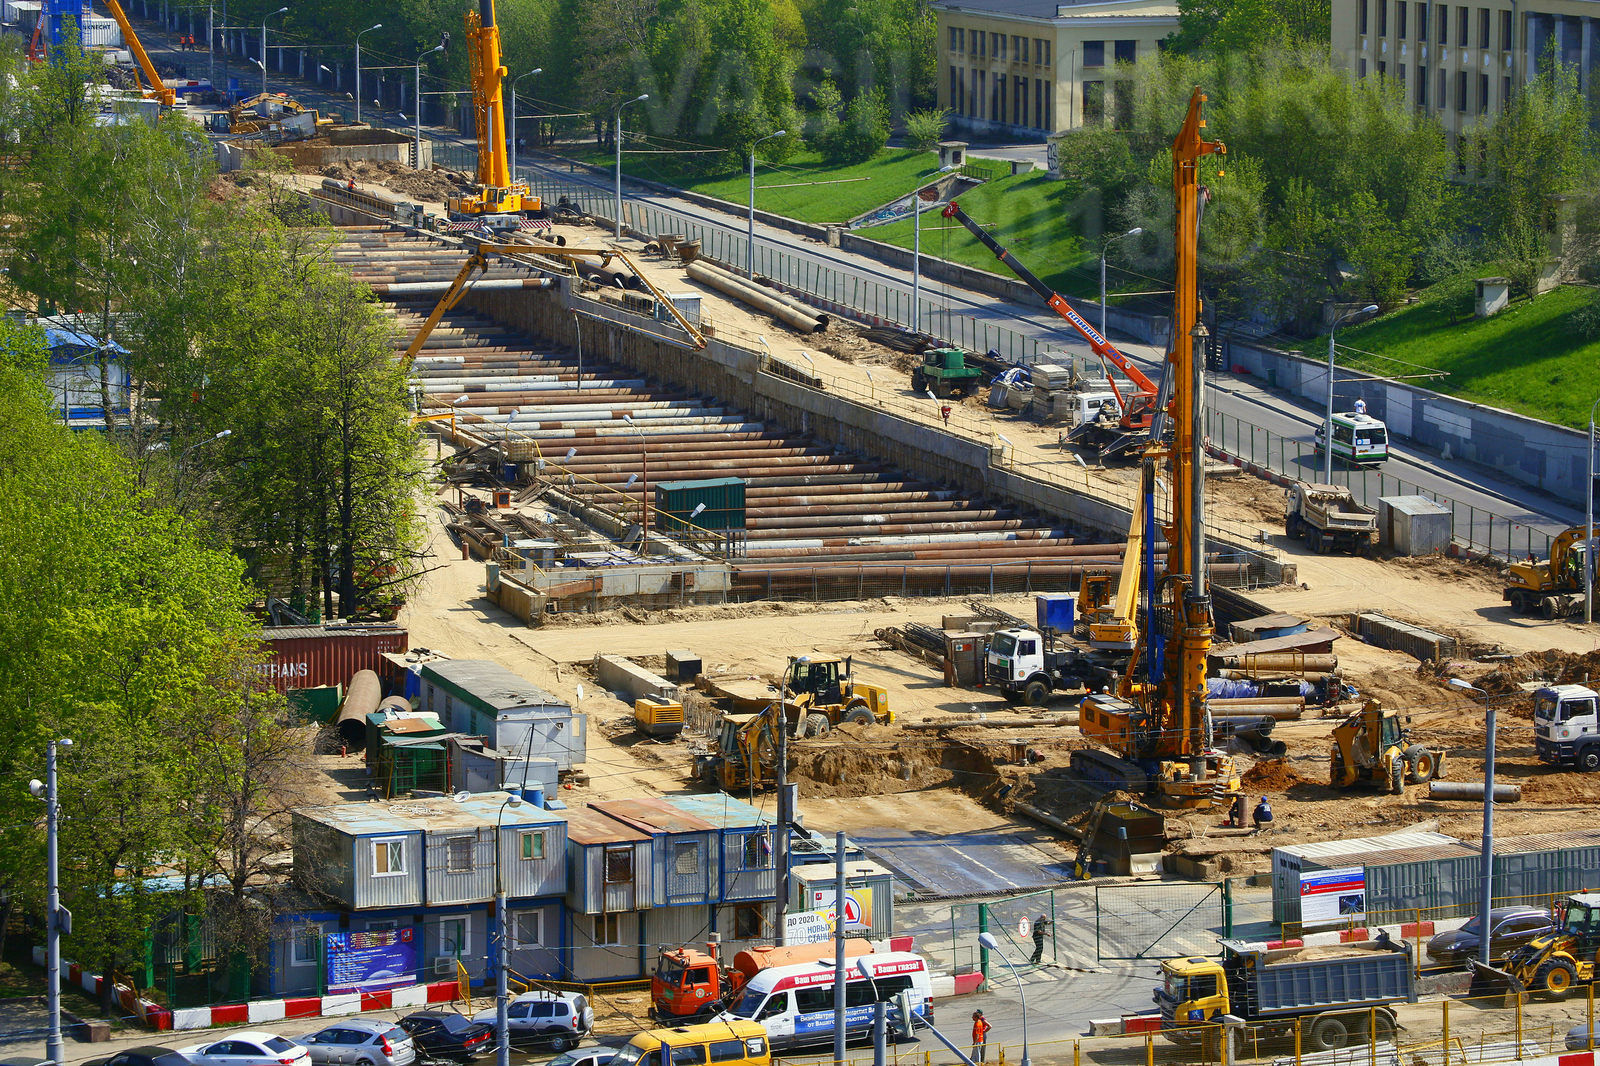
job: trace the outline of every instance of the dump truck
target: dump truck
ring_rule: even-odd
[[[985,683],[998,686],[1007,701],[1035,707],[1046,705],[1054,691],[1102,690],[1115,683],[1128,658],[1127,652],[1101,651],[1070,644],[1058,647],[1048,644],[1044,636],[1032,628],[1009,628],[994,632],[991,636],[984,666]]]
[[[1236,1061],[1245,1037],[1241,1029],[1224,1025],[1224,1019],[1238,1018],[1262,1036],[1277,1036],[1292,1033],[1298,1021],[1305,1051],[1327,1051],[1366,1041],[1370,1024],[1378,1041],[1392,1041],[1397,1025],[1393,1004],[1416,1001],[1410,945],[1381,937],[1377,940],[1326,947],[1269,949],[1230,939],[1218,940],[1223,956],[1178,958],[1162,962],[1163,983],[1152,996],[1160,1008],[1162,1032],[1177,1043],[1202,1043],[1207,1061]],[[1235,1055],[1226,1060],[1219,1057],[1224,1031]]]
[[[731,1006],[748,981],[767,968],[835,958],[836,945],[831,941],[784,947],[759,947],[737,952],[730,968],[720,963],[720,944],[706,943],[706,951],[690,948],[662,949],[659,954],[657,968],[651,979],[651,1005],[648,1016],[654,1020],[679,1024],[707,1020]],[[851,958],[875,953],[872,942],[861,938],[848,938],[845,943],[846,956]]]
[[[1374,510],[1356,502],[1349,487],[1327,484],[1299,482],[1286,490],[1286,533],[1290,538],[1304,539],[1312,550],[1321,555],[1335,549],[1363,555],[1376,547],[1378,537],[1377,516]]]
[[[1536,754],[1541,761],[1556,765],[1576,767],[1587,772],[1600,771],[1600,720],[1597,716],[1600,697],[1592,688],[1576,684],[1540,687],[1534,694],[1534,732]]]
[[[940,399],[963,396],[977,388],[984,371],[968,364],[966,353],[960,347],[928,348],[922,354],[922,364],[911,372],[911,388],[917,392],[930,391]]]
[[[1529,561],[1512,563],[1508,569],[1508,584],[1502,594],[1502,599],[1509,602],[1514,612],[1521,614],[1541,614],[1548,619],[1561,618],[1582,610],[1584,601],[1584,581],[1587,540],[1584,527],[1571,527],[1551,541],[1548,558],[1545,562]]]
[[[1380,701],[1368,699],[1361,710],[1351,713],[1332,733],[1333,743],[1330,750],[1330,787],[1347,788],[1363,783],[1378,785],[1399,796],[1406,784],[1423,784],[1443,774],[1444,752],[1412,742],[1398,712],[1383,710]]]

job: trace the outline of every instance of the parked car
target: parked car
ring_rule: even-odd
[[[485,1024],[468,1018],[454,1011],[427,1010],[411,1013],[397,1022],[411,1037],[416,1046],[428,1057],[453,1059],[458,1062],[466,1063],[495,1048],[493,1024]]]
[[[1528,906],[1511,906],[1491,909],[1490,958],[1501,959],[1509,951],[1544,935],[1555,927],[1548,911]],[[1480,941],[1480,916],[1475,916],[1460,929],[1436,934],[1426,945],[1426,954],[1433,964],[1456,967],[1468,965],[1478,957]]]
[[[565,1052],[548,1061],[544,1066],[606,1066],[617,1054],[618,1049],[606,1047],[590,1047]]]
[[[351,1018],[331,1025],[295,1040],[309,1051],[311,1062],[320,1066],[411,1066],[417,1058],[414,1042],[404,1030],[390,1022]]]
[[[311,1061],[306,1047],[272,1033],[245,1031],[230,1034],[224,1039],[189,1046],[178,1050],[178,1054],[197,1066],[310,1066]]]
[[[149,1045],[124,1050],[105,1058],[89,1060],[82,1066],[190,1066],[189,1060],[176,1050],[165,1046]]]
[[[507,1006],[511,1043],[520,1045],[544,1043],[553,1051],[564,1051],[576,1045],[593,1027],[593,1011],[584,995],[570,992],[530,991],[514,997]],[[491,1007],[475,1015],[473,1020],[491,1025],[495,1023],[495,1009]]]

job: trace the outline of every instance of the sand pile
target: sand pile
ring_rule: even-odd
[[[1240,775],[1242,783],[1249,790],[1259,792],[1285,792],[1295,785],[1324,783],[1311,781],[1303,777],[1283,759],[1260,761]]]

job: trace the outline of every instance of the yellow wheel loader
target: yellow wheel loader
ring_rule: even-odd
[[[1582,894],[1569,896],[1555,906],[1555,931],[1510,951],[1498,970],[1475,962],[1471,995],[1505,993],[1509,996],[1525,991],[1541,993],[1552,999],[1561,999],[1577,984],[1594,982],[1597,952],[1600,948],[1600,895]]]
[[[1330,785],[1335,788],[1347,788],[1362,784],[1378,785],[1398,796],[1406,784],[1424,784],[1436,777],[1443,777],[1443,750],[1432,750],[1411,742],[1398,712],[1384,710],[1377,700],[1369,700],[1360,711],[1354,712],[1332,731],[1333,743],[1330,753]]]

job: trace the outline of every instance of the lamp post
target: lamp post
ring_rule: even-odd
[[[1021,999],[1022,1021],[1022,1040],[1023,1044],[1021,1066],[1031,1066],[1027,1030],[1027,1007],[1024,987],[1017,970],[1000,946],[993,933],[984,932],[979,935],[980,944],[984,947],[1000,956],[1012,973],[1017,985]]]
[[[1493,825],[1495,766],[1495,741],[1496,737],[1495,710],[1487,692],[1459,678],[1451,678],[1448,683],[1455,688],[1476,693],[1483,697],[1486,716],[1486,742],[1484,772],[1484,799],[1481,856],[1482,879],[1479,922],[1479,960],[1486,968],[1490,962],[1490,914],[1492,907],[1493,854]]]
[[[517,118],[517,109],[516,86],[522,78],[542,73],[542,68],[535,68],[513,79],[511,97],[511,115],[509,153],[511,161],[511,177],[514,185],[518,179],[517,167],[518,163],[518,155],[516,134]]]
[[[1338,325],[1347,319],[1361,315],[1375,313],[1379,308],[1375,305],[1368,305],[1359,310],[1350,312],[1338,317],[1330,327],[1328,347],[1328,372],[1326,415],[1324,430],[1324,482],[1331,483],[1333,444],[1333,427],[1335,372],[1335,332]],[[1483,920],[1487,921],[1487,914]]]
[[[65,1064],[61,1024],[60,991],[60,970],[61,964],[59,938],[63,931],[70,932],[71,919],[70,912],[60,906],[58,868],[58,836],[59,814],[57,778],[57,751],[68,750],[74,745],[71,739],[63,738],[47,743],[46,783],[34,780],[29,783],[30,794],[44,799],[46,806],[47,852],[47,1004],[49,1023],[45,1056],[58,1066]]]
[[[753,280],[754,274],[754,206],[756,149],[762,143],[768,140],[786,136],[786,130],[779,130],[773,133],[760,138],[752,144],[749,157],[749,188],[747,242],[747,277]]]
[[[264,96],[268,91],[267,76],[267,70],[265,63],[267,48],[267,22],[270,18],[288,11],[285,6],[263,17],[261,33],[261,60],[260,64],[262,68],[262,92]]]
[[[1117,241],[1130,237],[1137,236],[1143,232],[1142,227],[1136,227],[1119,236],[1114,237],[1107,241],[1103,247],[1100,259],[1100,331],[1103,338],[1106,331],[1107,303],[1107,254],[1110,246]]]
[[[521,795],[513,793],[502,804],[497,816],[496,837],[496,912],[499,929],[496,972],[496,1016],[497,1066],[509,1066],[508,974],[509,960],[510,920],[503,878],[502,843],[502,821],[506,807],[518,807],[522,802]]]
[[[214,435],[189,446],[178,453],[174,466],[174,474],[173,493],[175,506],[181,510],[182,505],[181,488],[184,469],[184,461],[190,453],[205,445],[231,436],[233,431],[229,429],[224,429]]]
[[[615,163],[615,238],[620,239],[622,235],[621,159],[623,134],[620,119],[622,109],[630,104],[649,100],[649,94],[642,94],[635,98],[621,103],[615,108],[613,129],[616,142]]]
[[[1600,398],[1591,407],[1588,442],[1588,477],[1585,488],[1586,502],[1584,573],[1585,603],[1584,618],[1585,624],[1593,624],[1593,592],[1595,564],[1594,511],[1596,416],[1596,409],[1600,407]]]
[[[643,467],[643,477],[645,477],[645,518],[638,534],[638,545],[645,555],[650,554],[650,452],[645,447],[645,432],[634,423],[634,415],[624,415],[621,420],[633,427],[638,437],[638,460]]]
[[[384,26],[381,22],[357,33],[355,39],[355,97],[356,111],[355,118],[357,125],[362,122],[361,108],[362,104],[361,77],[361,52],[360,37],[365,33],[380,29]]]
[[[414,109],[416,113],[415,118],[414,153],[413,164],[416,169],[421,170],[421,152],[420,148],[421,134],[421,104],[420,71],[421,61],[429,55],[444,51],[445,46],[441,44],[418,55],[415,64],[415,90]]]

